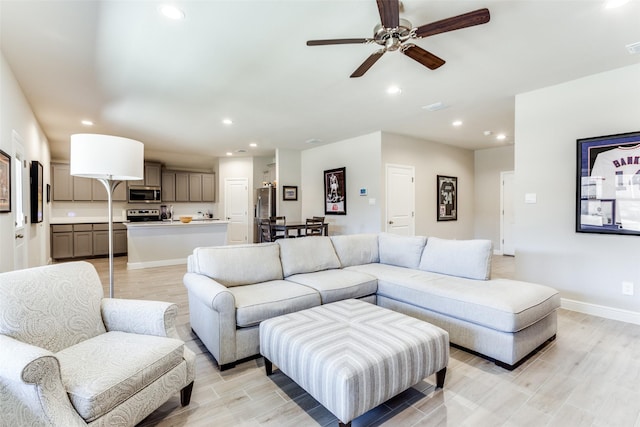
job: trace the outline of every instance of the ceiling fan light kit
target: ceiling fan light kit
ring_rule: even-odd
[[[485,8],[441,20],[415,28],[408,20],[399,18],[400,7],[398,0],[376,0],[382,24],[377,24],[374,29],[372,38],[360,38],[313,40],[306,41],[308,46],[313,46],[343,44],[369,44],[374,43],[383,47],[372,54],[352,73],[350,77],[361,77],[376,63],[385,52],[398,50],[405,55],[433,71],[443,65],[445,61],[437,56],[412,43],[406,43],[412,39],[417,39],[486,23],[490,20],[489,10]]]

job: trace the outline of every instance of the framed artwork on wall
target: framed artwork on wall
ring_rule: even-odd
[[[283,186],[283,200],[286,201],[297,201],[298,199],[298,187],[296,186]]]
[[[457,220],[457,177],[437,175],[437,221],[450,221]]]
[[[0,149],[0,213],[6,213],[11,212],[11,157]]]
[[[576,232],[633,235],[640,235],[640,132],[577,139],[576,223]]]
[[[325,212],[325,214],[338,215],[346,215],[347,198],[346,191],[346,168],[344,167],[324,171]]]
[[[44,205],[43,190],[43,166],[37,161],[33,161],[31,164],[31,174],[30,172],[31,182],[30,188],[31,196],[31,223],[39,223],[43,221],[43,209]]]

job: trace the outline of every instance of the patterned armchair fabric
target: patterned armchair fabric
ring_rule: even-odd
[[[73,262],[4,273],[0,274],[0,425],[40,425],[63,426],[103,425],[134,426],[180,390],[182,406],[188,405],[195,374],[195,357],[178,337],[175,327],[176,304],[151,301],[125,300],[103,298],[102,286],[93,265],[85,262]]]

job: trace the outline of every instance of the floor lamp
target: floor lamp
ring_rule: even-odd
[[[113,255],[113,216],[112,203],[113,191],[124,180],[141,180],[144,176],[144,147],[142,143],[135,140],[113,136],[94,134],[73,134],[70,139],[70,174],[74,176],[97,179],[104,185],[107,192],[108,207],[109,261],[109,297],[114,298]]]

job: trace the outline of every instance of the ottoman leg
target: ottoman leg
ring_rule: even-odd
[[[341,422],[340,420],[338,423],[339,427],[351,427],[351,422],[346,423],[346,424]]]
[[[436,387],[439,388],[443,388],[446,374],[446,367],[436,373]]]
[[[266,375],[269,376],[272,374],[272,362],[265,357],[264,356],[264,360]]]

